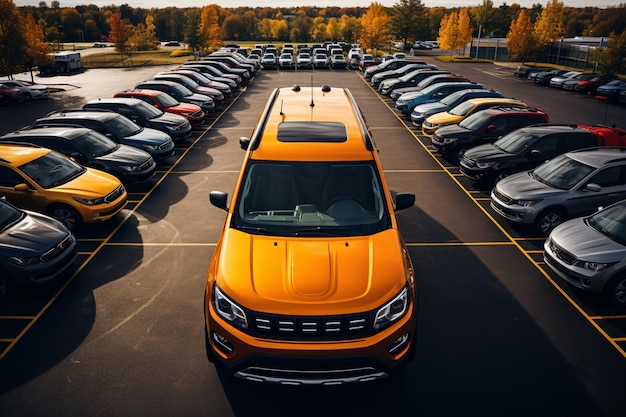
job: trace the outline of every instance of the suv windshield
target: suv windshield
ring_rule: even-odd
[[[73,140],[73,142],[80,151],[85,155],[89,155],[93,157],[98,157],[112,153],[120,147],[120,145],[114,142],[105,136],[95,131],[91,131]]]
[[[577,184],[594,170],[594,168],[568,157],[567,155],[563,154],[543,164],[531,172],[533,178],[554,188],[565,190],[569,190]]]
[[[0,201],[0,231],[4,231],[9,227],[22,218],[23,214],[13,206],[1,200]]]
[[[163,112],[155,107],[148,104],[142,101],[140,101],[133,107],[141,116],[147,119],[152,119],[157,118],[163,115]]]
[[[479,129],[487,123],[493,116],[487,112],[483,111],[479,111],[467,117],[461,121],[458,125],[463,128],[470,130],[475,130]]]
[[[390,227],[390,215],[386,206],[382,185],[374,164],[369,162],[290,162],[252,161],[249,165],[244,177],[236,206],[233,226],[240,229],[255,230],[259,233],[305,236],[367,235],[379,232]]]
[[[86,170],[82,166],[76,163],[64,156],[55,152],[50,152],[42,156],[19,167],[19,169],[44,188],[52,188],[66,183],[82,174]]]
[[[586,223],[591,227],[613,240],[623,245],[626,245],[626,203],[624,202],[612,206],[600,211],[586,219]]]
[[[476,106],[475,104],[469,101],[465,101],[455,107],[448,112],[453,115],[464,116]]]
[[[144,129],[133,122],[122,116],[109,119],[103,123],[112,131],[118,132],[121,136],[126,137],[132,136],[137,134]]]
[[[522,152],[530,146],[537,140],[538,136],[529,133],[521,129],[518,129],[504,136],[493,143],[493,146],[505,152],[512,154],[518,154]]]
[[[176,99],[169,95],[165,93],[162,93],[155,96],[156,101],[164,107],[166,108],[175,107],[181,104]]]

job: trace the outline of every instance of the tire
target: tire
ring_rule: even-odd
[[[546,236],[557,226],[562,223],[566,219],[562,211],[557,209],[552,208],[552,209],[549,208],[540,213],[537,217],[535,221],[535,226],[538,232]]]
[[[82,218],[76,210],[70,206],[63,204],[54,204],[48,208],[47,213],[49,215],[62,223],[70,229],[74,231],[78,230],[82,227],[83,223]]]
[[[621,273],[610,280],[606,288],[606,294],[611,302],[619,307],[626,308],[626,273]]]
[[[33,99],[33,96],[29,93],[25,93],[24,96],[26,101],[29,101]]]

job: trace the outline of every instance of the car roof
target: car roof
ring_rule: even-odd
[[[65,111],[62,110],[49,113],[45,116],[37,120],[38,121],[53,119],[61,119],[65,118],[70,119],[85,119],[103,121],[107,121],[121,116],[117,113],[113,112],[93,111],[73,110]]]
[[[45,136],[50,137],[62,137],[66,139],[71,140],[77,137],[80,137],[92,130],[84,127],[69,127],[65,126],[61,127],[53,126],[47,127],[35,127],[33,128],[29,127],[11,132],[1,137],[7,140],[11,140],[11,138],[22,137],[31,137],[36,136],[41,137]]]
[[[255,151],[254,159],[281,160],[371,160],[374,146],[362,116],[351,93],[345,88],[315,87],[303,87],[295,86],[290,88],[279,88],[274,90],[262,119],[262,123],[253,134],[251,146]]]
[[[158,90],[145,89],[137,88],[139,89],[126,90],[118,92],[117,94],[124,94],[137,95],[144,96],[155,97],[159,95],[164,94],[163,92]]]
[[[112,97],[108,98],[100,98],[91,100],[86,103],[86,105],[92,104],[103,103],[108,103],[127,104],[131,106],[135,105],[139,103],[143,103],[143,101],[137,98],[129,97]]]
[[[539,124],[531,125],[520,128],[520,130],[534,134],[540,136],[557,133],[561,133],[565,132],[569,133],[573,133],[577,132],[591,135],[592,133],[588,130],[581,127],[575,124],[556,124],[546,123],[544,124]]]
[[[38,158],[50,152],[50,150],[46,148],[29,146],[30,145],[4,144],[0,143],[0,162],[15,166],[20,166]]]
[[[607,164],[619,161],[626,163],[626,147],[600,147],[598,148],[581,150],[565,153],[568,157],[590,166],[597,168]]]
[[[499,103],[506,104],[513,104],[523,106],[527,106],[522,101],[514,98],[500,97],[481,97],[477,98],[472,98],[465,101],[477,105],[494,103],[499,104]]]

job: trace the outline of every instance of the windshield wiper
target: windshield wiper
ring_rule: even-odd
[[[298,235],[304,233],[322,233],[344,236],[349,235],[354,233],[354,230],[349,228],[341,228],[325,226],[318,226],[314,227],[299,229],[295,231],[294,235]]]

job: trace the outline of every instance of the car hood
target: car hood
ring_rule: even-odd
[[[164,112],[163,114],[150,120],[150,123],[153,123],[157,125],[174,127],[189,123],[188,120],[184,117],[180,115],[174,113],[170,113]],[[193,111],[193,107],[192,109],[189,111]]]
[[[67,228],[57,221],[53,221],[48,217],[34,212],[26,211],[26,216],[17,223],[0,235],[0,246],[3,256],[38,256],[50,249],[60,242],[70,233]]]
[[[496,147],[492,144],[483,144],[470,149],[465,152],[464,156],[472,160],[479,162],[489,161],[506,158],[513,156],[513,154],[504,151]]]
[[[457,123],[463,120],[464,116],[454,115],[444,111],[432,115],[428,117],[427,122],[434,124],[450,124]]]
[[[361,312],[375,309],[399,292],[406,283],[400,238],[396,230],[388,230],[375,235],[344,238],[293,238],[252,235],[229,228],[225,233],[219,258],[218,284],[224,292],[251,309],[262,310],[271,305],[294,314],[319,314],[319,304],[325,305],[325,314],[338,314],[354,312],[356,305]]]
[[[160,144],[172,139],[169,135],[161,131],[155,129],[149,128],[144,128],[134,135],[128,136],[124,139],[135,142],[139,141],[143,143],[152,144]]]
[[[543,199],[569,192],[566,190],[561,190],[551,187],[532,178],[529,172],[521,172],[502,179],[496,186],[497,190],[511,198],[517,200],[524,199],[522,200]]]
[[[131,146],[121,144],[115,151],[103,156],[98,157],[99,160],[103,160],[121,163],[140,164],[148,160],[151,156],[146,152],[138,148]]]
[[[431,114],[433,115],[440,112],[446,111],[447,106],[438,102],[434,102],[428,103],[421,104],[415,107],[414,113],[425,114]]]
[[[460,137],[469,136],[475,133],[473,130],[469,130],[459,126],[458,124],[452,124],[440,127],[436,130],[436,136],[447,137]]]
[[[612,262],[626,258],[626,247],[610,239],[606,236],[586,224],[583,218],[577,218],[566,222],[558,226],[551,233],[550,238],[561,247],[579,258],[586,260],[600,262]]]
[[[114,176],[105,172],[96,169],[86,168],[86,171],[81,175],[66,183],[53,188],[54,191],[68,194],[83,198],[97,198],[105,196],[109,194],[121,186],[121,181]]]
[[[197,93],[193,93],[185,97],[185,101],[195,103],[200,103],[213,102],[213,100],[210,96],[202,94]]]
[[[622,90],[626,90],[626,86],[625,85],[617,86],[611,86],[603,85],[598,87],[596,91],[597,93],[610,92],[616,92]]]

